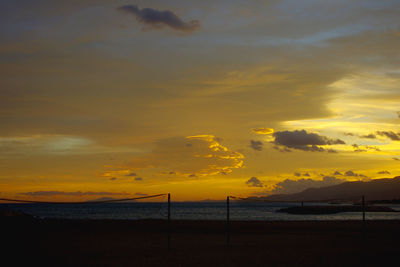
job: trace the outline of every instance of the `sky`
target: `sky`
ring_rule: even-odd
[[[245,0],[97,1],[3,0],[0,12],[0,198],[75,201],[106,197],[121,198],[168,193],[177,201],[216,200],[231,196],[245,197],[297,192],[310,187],[327,186],[349,181],[394,177],[400,174],[400,0],[331,1],[313,0]]]

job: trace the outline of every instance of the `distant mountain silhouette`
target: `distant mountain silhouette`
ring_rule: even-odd
[[[99,202],[104,201],[117,200],[117,198],[109,197],[101,197],[99,198],[93,199],[86,201],[89,202]],[[127,201],[122,201],[118,203],[123,203],[136,202],[136,200],[129,200]]]
[[[273,195],[258,198],[254,197],[249,198],[249,200],[254,199],[269,201],[360,201],[362,195],[365,195],[367,201],[386,200],[400,199],[400,176],[392,178],[377,179],[366,182],[361,181],[347,182],[332,186],[317,188],[310,188],[298,193]]]

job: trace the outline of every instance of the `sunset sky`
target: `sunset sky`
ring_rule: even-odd
[[[222,199],[229,195],[244,197],[296,192],[309,187],[332,185],[348,180],[364,180],[400,176],[400,0],[325,0],[221,0],[95,1],[83,0],[57,1],[5,0],[0,5],[0,198],[77,201],[104,197],[123,198],[170,192],[174,200]]]

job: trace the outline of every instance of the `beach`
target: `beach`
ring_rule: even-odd
[[[366,221],[364,229],[362,221],[288,221],[284,222],[272,221],[267,222],[259,221],[230,221],[230,241],[228,247],[226,240],[226,221],[197,221],[171,220],[171,230],[170,249],[168,249],[168,225],[166,220],[64,220],[4,217],[1,221],[1,233],[3,244],[7,244],[2,261],[11,262],[16,266],[24,264],[39,264],[39,266],[388,266],[392,260],[396,260],[400,252],[398,242],[400,235],[400,221]]]

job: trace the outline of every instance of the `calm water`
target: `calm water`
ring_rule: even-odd
[[[136,203],[118,203],[96,204],[82,204],[78,205],[64,204],[0,204],[0,209],[5,208],[21,211],[40,218],[92,219],[129,219],[133,220],[142,219],[166,219],[167,215],[167,205],[165,202],[161,203],[150,203],[138,202]],[[294,203],[253,203],[231,202],[230,216],[231,220],[268,220],[272,221],[303,220],[360,220],[362,216],[361,212],[341,213],[330,215],[294,215],[275,212],[280,208],[299,205]],[[223,202],[176,202],[171,204],[171,219],[198,220],[226,220],[226,204]],[[400,213],[388,212],[368,212],[365,217],[369,220],[400,220]],[[388,205],[391,207],[400,211],[400,205]],[[304,205],[319,205],[322,203],[307,203]]]

